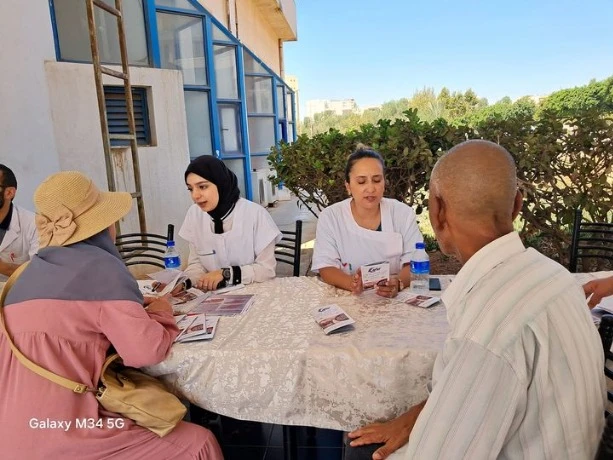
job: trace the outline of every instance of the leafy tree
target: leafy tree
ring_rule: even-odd
[[[587,85],[561,90],[553,93],[544,99],[541,104],[542,111],[549,111],[559,116],[572,116],[592,110],[608,113],[613,113],[613,76],[603,81],[592,81]]]

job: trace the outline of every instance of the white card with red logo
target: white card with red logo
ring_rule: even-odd
[[[390,272],[390,263],[386,261],[382,261],[361,266],[361,272],[363,287],[364,290],[371,289],[375,287],[379,283],[389,280]]]

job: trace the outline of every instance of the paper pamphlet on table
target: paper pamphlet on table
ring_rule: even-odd
[[[390,266],[389,262],[385,261],[373,263],[361,266],[361,272],[363,288],[365,290],[371,289],[375,287],[378,283],[389,280],[390,270]]]
[[[232,316],[244,313],[251,307],[255,300],[254,295],[227,295],[211,295],[202,301],[189,312],[190,315],[203,313],[214,316]]]
[[[191,313],[192,310],[212,295],[212,293],[199,290],[200,289],[190,288],[191,289],[182,291],[175,295],[169,297],[169,301],[173,307],[174,314],[182,314]]]
[[[311,313],[316,322],[323,330],[326,335],[332,332],[337,331],[353,324],[355,321],[348,315],[336,304],[330,304],[313,309]]]
[[[402,291],[392,300],[408,305],[423,308],[427,308],[439,303],[441,299],[438,297],[415,293],[410,291]]]
[[[203,313],[202,314],[192,315],[179,315],[175,316],[175,319],[179,328],[180,332],[175,341],[181,343],[212,339],[215,333],[219,319],[219,316],[208,316]]]
[[[150,280],[138,280],[139,288],[142,294],[151,297],[161,297],[172,291],[177,285],[182,283],[188,279],[182,271],[174,269],[167,269],[147,275],[152,279]]]

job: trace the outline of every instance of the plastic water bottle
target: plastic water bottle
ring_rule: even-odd
[[[416,250],[410,263],[411,271],[411,278],[410,291],[417,293],[427,293],[429,289],[429,280],[430,264],[429,257],[425,250],[425,243],[419,241],[416,245]]]
[[[163,257],[164,261],[165,268],[180,268],[181,265],[180,256],[175,246],[175,242],[172,240],[167,240],[166,250]]]

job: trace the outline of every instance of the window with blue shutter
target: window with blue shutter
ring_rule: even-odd
[[[109,134],[129,134],[129,130],[126,103],[125,92],[123,86],[105,86],[104,89]],[[149,122],[146,88],[133,87],[132,90],[137,144],[141,146],[151,145],[151,132]],[[129,141],[125,140],[111,140],[111,147],[118,147],[129,146]]]

